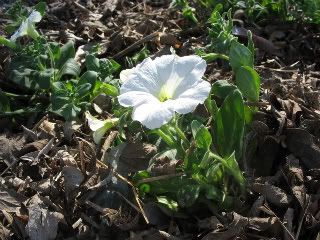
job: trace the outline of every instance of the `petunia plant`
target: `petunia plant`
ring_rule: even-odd
[[[212,133],[203,123],[208,123],[208,119],[194,116],[191,114],[198,106],[211,101],[209,97],[211,92],[211,84],[203,79],[206,68],[206,62],[200,57],[194,55],[182,57],[173,54],[158,57],[153,60],[148,58],[134,68],[121,71],[120,76],[122,84],[118,98],[120,105],[130,108],[132,112],[132,119],[139,122],[148,129],[147,135],[157,134],[165,146],[159,156],[170,152],[174,159],[183,159],[183,166],[179,169],[183,175],[169,180],[173,185],[165,181],[154,181],[149,184],[138,184],[142,180],[153,175],[151,171],[144,171],[137,174],[134,179],[143,194],[166,197],[168,201],[177,201],[179,205],[183,207],[191,205],[203,197],[222,203],[232,193],[228,190],[222,189],[219,185],[227,184],[227,179],[232,178],[238,186],[241,193],[244,189],[245,181],[236,161],[236,149],[234,145],[230,144],[231,153],[218,151],[214,149]],[[239,91],[234,93],[241,99],[230,99],[242,102],[242,96]],[[191,194],[193,201],[185,201]],[[238,129],[231,128],[230,132],[238,132]],[[238,128],[243,129],[244,122]],[[218,171],[219,175],[215,176],[214,172]],[[239,134],[244,134],[242,129]],[[228,144],[224,149],[229,149]],[[236,142],[240,146],[242,142]]]

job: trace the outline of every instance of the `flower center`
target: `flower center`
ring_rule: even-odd
[[[173,91],[171,90],[170,89],[166,83],[161,89],[159,93],[158,98],[161,101],[159,102],[164,102],[170,99],[172,99],[173,95]]]

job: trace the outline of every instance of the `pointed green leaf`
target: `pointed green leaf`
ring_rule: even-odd
[[[80,73],[80,66],[73,58],[69,58],[64,64],[60,70],[60,76],[67,75],[78,76]]]
[[[212,86],[212,94],[213,94],[218,97],[223,99],[225,98],[233,91],[237,88],[236,86],[232,84],[225,80],[219,80],[215,82],[214,82]]]
[[[228,171],[235,179],[239,185],[244,189],[245,179],[240,169],[237,161],[235,156],[235,152],[233,152],[229,157],[225,159],[225,163],[226,163],[228,167]]]
[[[253,68],[253,53],[244,45],[236,41],[233,41],[231,45],[230,52],[230,56],[229,54],[230,60],[230,64],[234,72],[235,70],[235,72],[242,66],[248,66],[252,68]]]
[[[100,70],[100,66],[99,59],[94,56],[95,55],[90,54],[86,56],[85,62],[87,70],[89,70],[99,72]]]
[[[250,101],[254,102],[258,102],[259,100],[260,86],[260,77],[258,73],[255,70],[248,66],[241,66],[237,71],[235,76],[236,80],[236,83],[238,87],[244,96],[245,97]]]
[[[78,84],[81,85],[86,83],[90,83],[92,87],[94,87],[97,79],[98,74],[96,73],[98,72],[92,71],[86,71],[80,78]]]
[[[195,184],[193,185],[182,185],[178,190],[177,194],[177,198],[179,206],[184,207],[189,207],[193,205],[195,203],[199,196],[200,190],[200,186]]]
[[[56,60],[56,68],[60,69],[66,62],[68,59],[73,58],[75,57],[75,53],[74,42],[72,41],[70,41],[68,42],[60,48],[61,52],[60,58]]]
[[[235,90],[227,96],[217,114],[216,121],[214,122],[214,126],[215,144],[219,154],[224,157],[230,156],[236,150],[236,156],[239,157],[241,156],[242,150],[244,131],[245,120],[244,109],[244,105],[242,95],[239,90]]]

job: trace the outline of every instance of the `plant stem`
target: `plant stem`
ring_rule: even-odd
[[[8,92],[2,91],[1,92],[8,97],[17,98],[30,98],[33,96],[29,95],[20,95]]]
[[[168,145],[172,147],[176,145],[174,140],[160,129],[160,128],[156,129],[153,131],[158,134]]]
[[[189,145],[190,147],[190,143],[185,134],[178,125],[178,123],[177,116],[175,116],[173,120],[172,125],[174,129],[178,135],[188,147]]]
[[[178,134],[181,139],[187,144],[189,145],[190,144],[188,139],[186,137],[183,131],[179,128],[177,124],[174,124],[174,128]]]
[[[213,158],[218,160],[222,163],[226,162],[225,161],[223,158],[216,154],[212,152],[210,152],[210,156],[213,157]]]

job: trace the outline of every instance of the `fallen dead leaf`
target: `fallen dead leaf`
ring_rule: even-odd
[[[258,183],[253,183],[251,187],[252,190],[263,195],[266,199],[269,202],[279,207],[287,207],[288,205],[291,201],[291,197],[287,194],[280,188],[269,184],[268,183],[264,184]]]
[[[78,188],[83,181],[84,179],[84,177],[82,173],[79,168],[68,166],[64,166],[62,172],[63,172],[65,189],[66,195],[68,197],[70,197],[70,195],[74,190]]]
[[[226,227],[225,231],[215,231],[211,232],[201,239],[204,240],[213,240],[211,239],[220,240],[226,240],[233,239],[238,236],[242,233],[249,222],[248,218],[246,218],[234,212],[232,213],[233,217],[233,221]]]
[[[23,196],[18,194],[18,193],[13,190],[5,188],[4,186],[0,186],[0,209],[4,210],[8,212],[14,212],[16,211],[19,206],[20,208],[21,203],[25,200]]]

